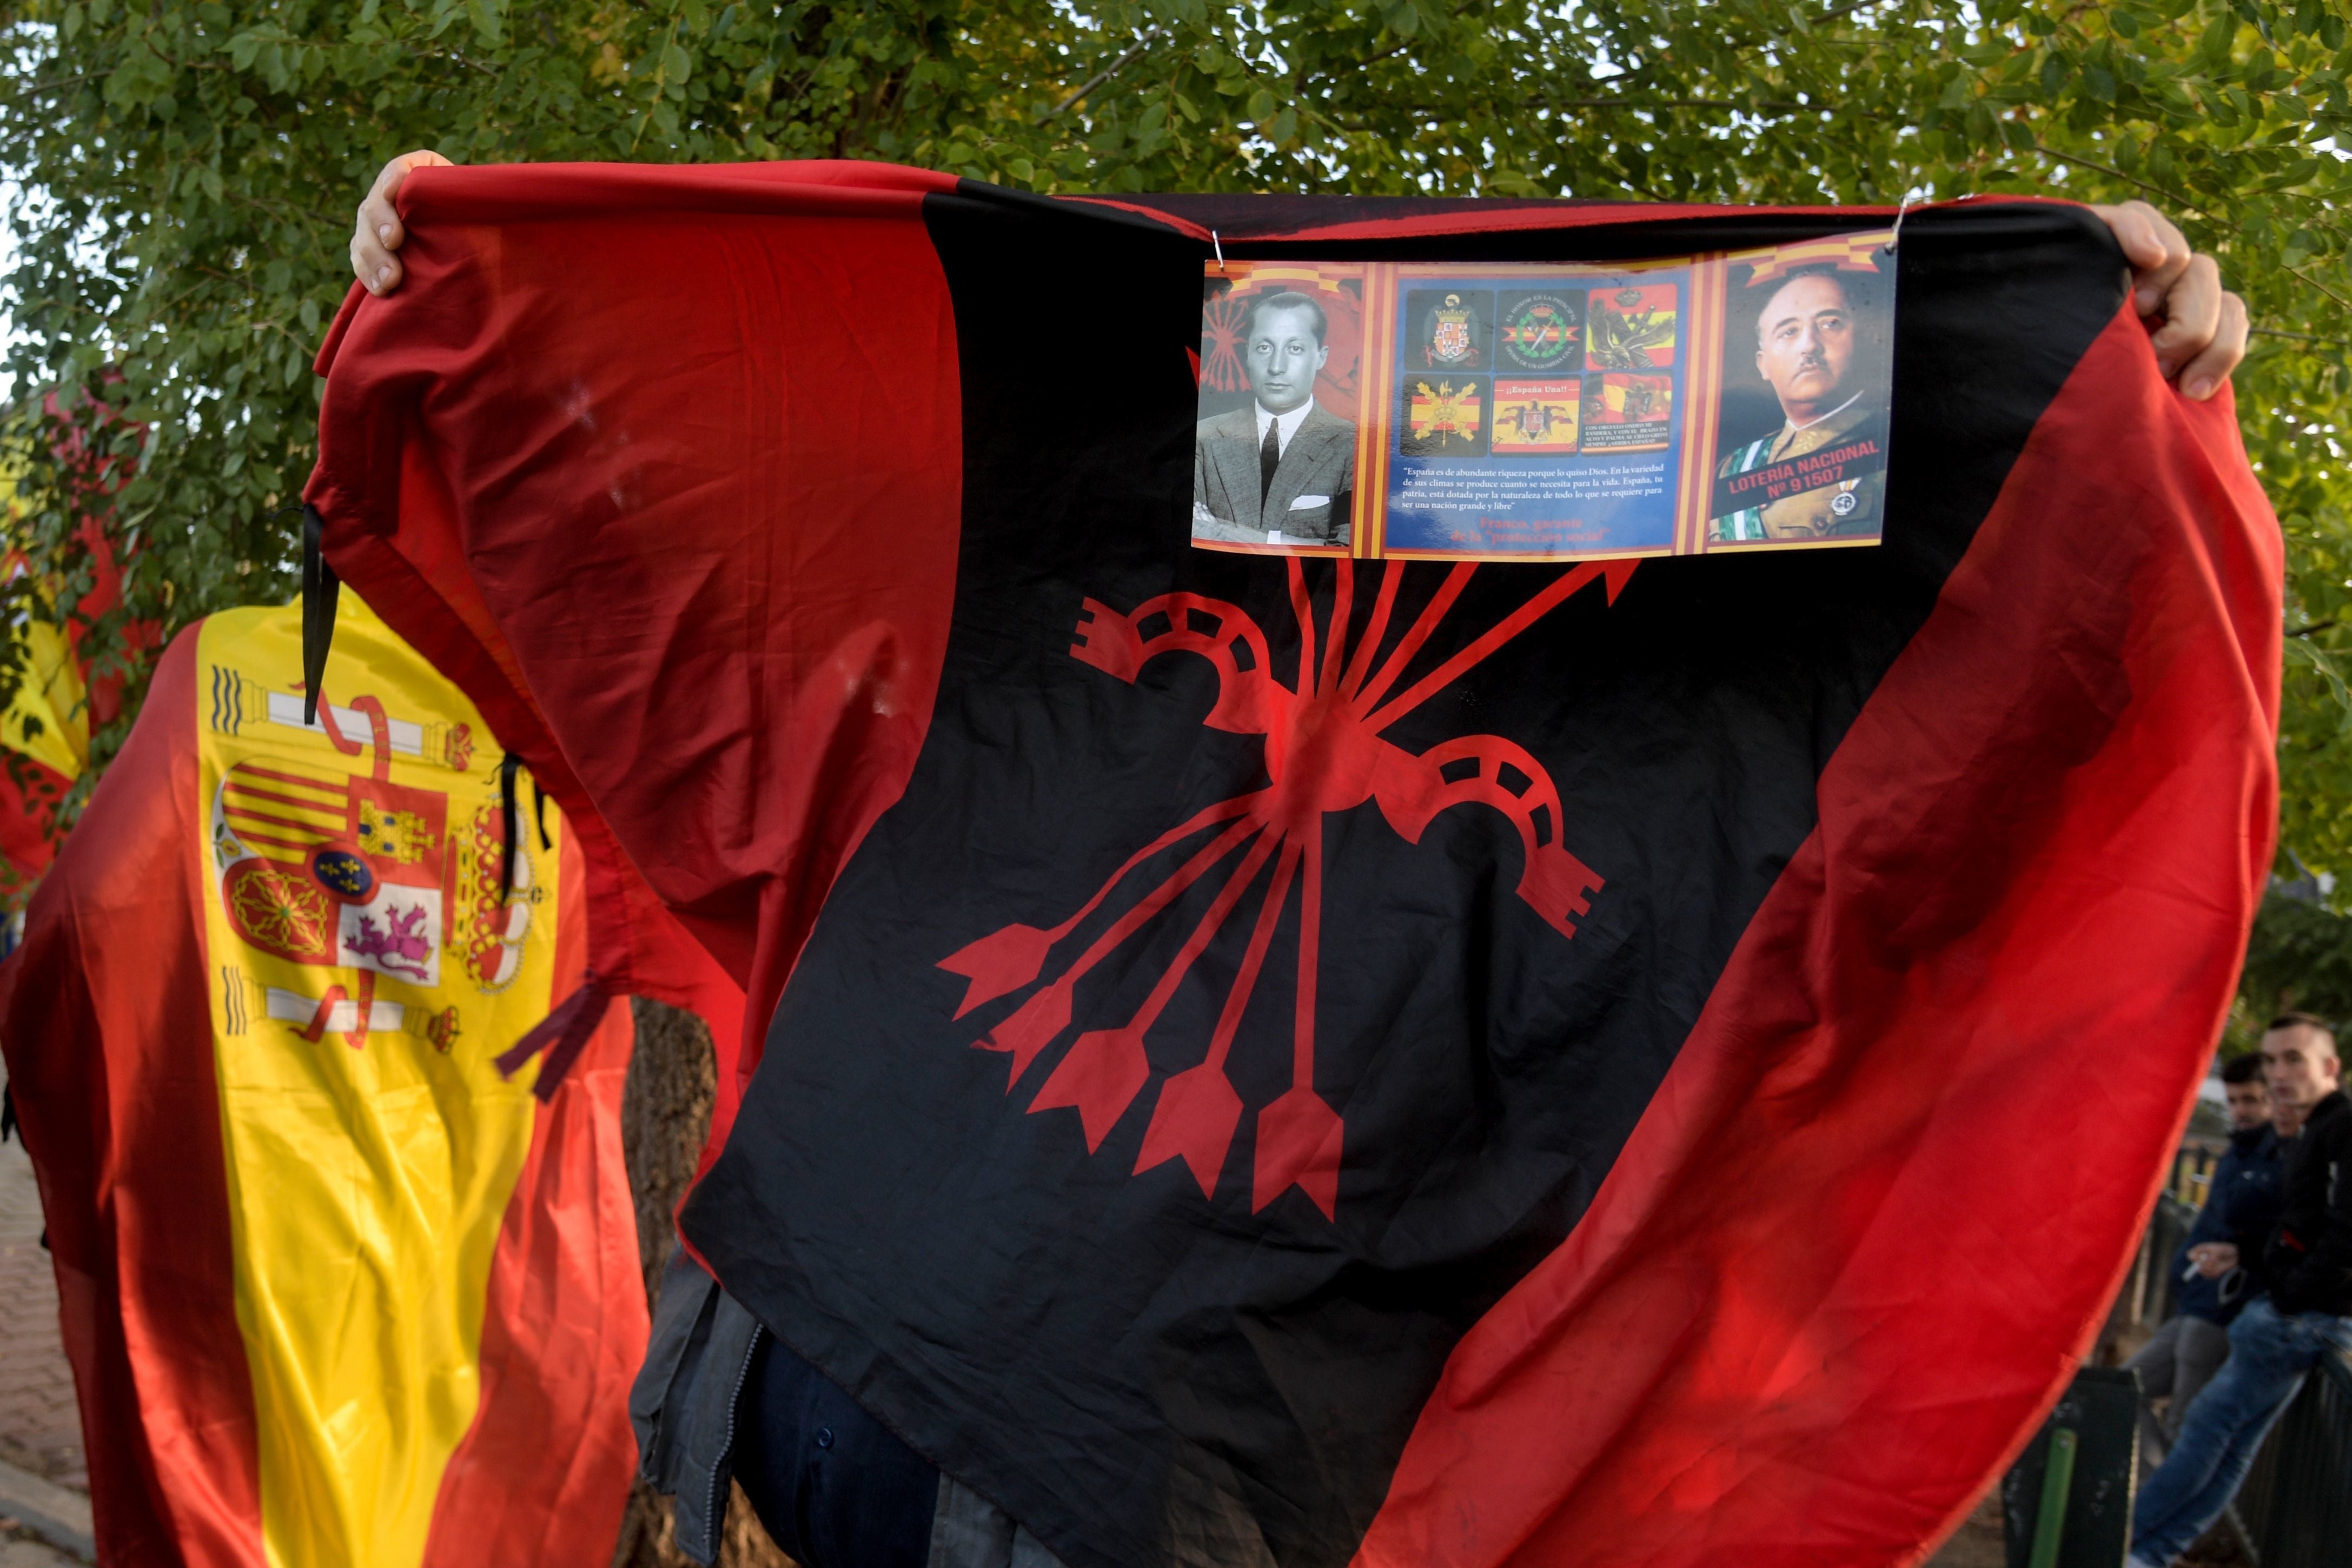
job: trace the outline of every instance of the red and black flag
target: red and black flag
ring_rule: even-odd
[[[2010,202],[1913,212],[1904,225],[1885,544],[1868,549],[1555,566],[1286,557],[1193,549],[1188,533],[1203,260],[1624,260],[1799,241],[1851,230],[1853,212],[1252,197],[1051,203],[883,165],[481,169],[413,175],[404,288],[348,306],[331,340],[316,505],[330,560],[523,747],[593,852],[621,855],[748,988],[751,1025],[683,1232],[733,1296],[886,1424],[1078,1568],[1175,1564],[1877,1564],[1914,1558],[1995,1471],[2069,1373],[2113,1289],[2218,1029],[2271,848],[2281,544],[2226,403],[2189,405],[2161,381],[2105,229],[2078,207]]]

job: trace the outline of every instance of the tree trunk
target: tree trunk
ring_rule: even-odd
[[[641,1261],[649,1306],[655,1302],[661,1273],[672,1247],[675,1208],[690,1181],[709,1127],[715,1094],[715,1063],[709,1030],[689,1012],[640,998],[631,999],[637,1038],[628,1071],[622,1110],[624,1150],[635,1204]],[[690,1568],[690,1561],[673,1545],[670,1501],[637,1482],[634,1485],[614,1561],[614,1568]],[[718,1568],[792,1568],[792,1561],[768,1539],[739,1487],[732,1491]]]

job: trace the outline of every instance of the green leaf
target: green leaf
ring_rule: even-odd
[[[2239,27],[2238,18],[2224,10],[2209,26],[2199,41],[2194,58],[2199,68],[2209,71],[2222,69],[2230,63],[2231,48]]]
[[[1276,111],[1276,103],[1272,91],[1261,86],[1250,94],[1246,107],[1247,115],[1252,121],[1262,124],[1272,118]]]

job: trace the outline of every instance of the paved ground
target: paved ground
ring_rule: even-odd
[[[0,1568],[75,1568],[79,1560],[63,1554],[37,1540],[23,1538],[0,1540]]]
[[[39,1244],[43,1227],[36,1181],[21,1145],[13,1138],[0,1145],[0,1459],[68,1487],[86,1490],[88,1481],[73,1386],[58,1335],[57,1296],[48,1254]],[[0,1568],[15,1568],[16,1562],[0,1544]]]
[[[43,1225],[37,1185],[22,1145],[13,1138],[0,1146],[0,1460],[78,1490],[87,1489],[87,1476],[72,1382],[59,1339],[55,1283],[48,1255],[40,1244]],[[16,1521],[0,1516],[0,1568],[74,1568],[78,1562],[14,1527]]]
[[[1927,1563],[1925,1568],[2004,1568],[2007,1563],[2002,1522],[1996,1493],[1988,1496],[1943,1548]]]

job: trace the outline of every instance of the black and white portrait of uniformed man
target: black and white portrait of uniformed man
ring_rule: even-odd
[[[1345,545],[1349,542],[1357,426],[1323,410],[1313,398],[1317,380],[1328,358],[1328,323],[1324,309],[1307,294],[1286,290],[1263,297],[1250,308],[1242,356],[1253,397],[1252,404],[1198,423],[1192,533],[1197,539],[1266,545]]]

